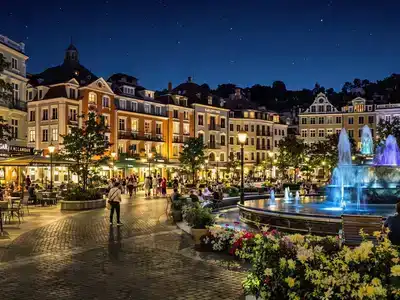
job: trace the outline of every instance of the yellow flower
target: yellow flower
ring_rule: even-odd
[[[304,236],[300,234],[293,234],[295,235],[290,235],[286,237],[291,241],[291,242],[295,244],[299,243],[303,243],[304,241]]]
[[[381,236],[381,232],[379,231],[374,231],[373,234],[374,237],[379,238]]]
[[[373,278],[371,282],[372,285],[375,286],[380,286],[381,284],[381,283],[380,279],[377,278]]]
[[[294,260],[290,259],[286,262],[288,263],[288,268],[291,270],[295,270],[296,266],[296,262]]]
[[[295,279],[291,277],[287,277],[285,280],[285,283],[286,281],[288,285],[291,289],[293,287],[295,283]]]
[[[280,266],[281,268],[285,268],[286,266],[286,259],[285,258],[281,258],[280,261]]]
[[[261,234],[256,234],[255,237],[257,239],[261,238]]]
[[[396,277],[400,276],[400,265],[394,265],[396,266],[392,266],[391,269],[391,276],[396,276]]]
[[[264,272],[264,275],[268,276],[272,276],[273,274],[273,273],[272,269],[268,268],[266,268]]]

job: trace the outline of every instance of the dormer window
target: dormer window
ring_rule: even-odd
[[[70,98],[72,99],[76,99],[77,98],[76,95],[76,90],[72,88],[70,88]]]
[[[123,89],[124,93],[127,94],[134,95],[135,91],[136,90],[132,87],[124,86]]]

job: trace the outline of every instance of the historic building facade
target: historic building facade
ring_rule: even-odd
[[[26,108],[27,95],[26,88],[28,80],[26,77],[26,62],[28,57],[25,53],[25,45],[22,43],[18,43],[0,34],[0,54],[7,63],[9,63],[9,67],[4,70],[0,74],[0,78],[4,80],[7,83],[11,84],[13,88],[11,102],[0,98],[0,118],[6,121],[11,129],[12,140],[9,143],[9,145],[20,146],[25,146],[27,145]]]
[[[315,143],[321,141],[326,140],[329,135],[340,133],[341,129],[345,128],[349,136],[354,139],[358,148],[360,148],[362,128],[366,125],[370,126],[373,136],[376,131],[376,116],[375,105],[371,102],[359,97],[355,98],[339,110],[331,104],[326,96],[322,94],[318,94],[311,106],[303,112],[299,114],[299,129],[300,137],[308,144]]]

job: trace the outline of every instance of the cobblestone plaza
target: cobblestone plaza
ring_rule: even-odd
[[[125,199],[121,207],[123,227],[109,227],[107,210],[96,210],[76,214],[24,233],[5,246],[0,243],[0,289],[1,299],[153,299],[240,299],[242,295],[241,283],[244,273],[221,266],[199,256],[193,249],[193,243],[190,237],[175,227],[168,224],[165,215],[165,199],[146,200],[139,198],[131,200]]]

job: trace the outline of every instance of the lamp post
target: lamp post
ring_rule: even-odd
[[[55,151],[55,147],[51,142],[48,148],[50,155],[50,191],[52,191],[53,187],[53,152]]]
[[[268,154],[270,162],[270,178],[272,178],[272,173],[273,163],[273,159],[272,161],[273,154],[272,152],[268,152]]]
[[[241,160],[241,187],[240,200],[240,204],[244,205],[244,145],[247,139],[247,132],[241,131],[238,134],[238,138],[239,142],[241,145],[241,156],[240,154]]]
[[[152,157],[153,153],[149,152],[148,154],[148,158],[149,170],[149,176],[151,176],[151,161],[150,161]]]
[[[112,166],[113,164],[112,171],[112,177],[115,177],[114,169],[115,167],[115,162],[116,152],[112,152],[111,154],[112,160]]]
[[[218,183],[219,177],[219,158],[217,155],[216,160],[216,179]]]

